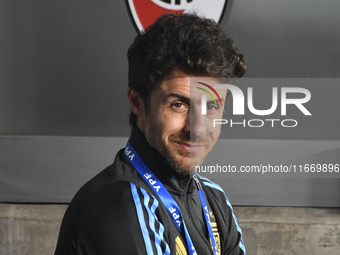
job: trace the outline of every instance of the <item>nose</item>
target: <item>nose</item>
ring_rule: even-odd
[[[196,138],[200,138],[204,136],[206,133],[206,128],[207,128],[204,122],[203,116],[201,114],[200,110],[196,109],[194,108],[196,107],[192,107],[190,108],[190,112],[187,116],[186,123],[186,132],[190,134],[190,137],[192,140]]]

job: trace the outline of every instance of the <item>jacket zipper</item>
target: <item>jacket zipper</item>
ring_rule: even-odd
[[[188,206],[187,199],[187,191],[189,186],[190,180],[187,186],[184,197],[185,201],[184,202],[188,215],[192,223],[196,228],[198,230],[197,226],[194,221],[193,221],[191,212]],[[200,182],[196,173],[194,173],[194,175],[192,177],[199,191],[200,190],[202,189],[202,186]],[[200,236],[207,242],[205,243],[209,243],[209,241],[204,238],[204,235]],[[212,249],[210,254],[214,254],[213,253]]]
[[[196,174],[195,175],[194,173],[193,178],[198,188],[198,190],[202,189],[201,183],[200,183]]]

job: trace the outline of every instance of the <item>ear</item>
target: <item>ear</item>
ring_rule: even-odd
[[[130,88],[129,87],[127,94],[129,101],[130,107],[134,114],[138,117],[137,125],[140,129],[144,129],[141,127],[140,128],[141,123],[144,123],[145,113],[145,107],[144,102],[140,95],[134,90]]]

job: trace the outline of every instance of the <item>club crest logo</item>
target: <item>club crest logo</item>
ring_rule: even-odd
[[[156,18],[163,14],[167,13],[180,14],[190,12],[194,12],[201,16],[208,18],[213,19],[217,22],[221,20],[224,10],[226,6],[227,0],[127,0],[129,8],[135,23],[139,31],[143,31],[156,20]]]

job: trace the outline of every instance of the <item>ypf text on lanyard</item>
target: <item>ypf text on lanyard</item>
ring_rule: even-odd
[[[197,254],[190,236],[178,205],[171,195],[163,185],[154,173],[145,164],[142,159],[129,142],[127,143],[124,153],[127,158],[135,168],[138,172],[155,192],[168,211],[173,221],[181,233],[185,236],[190,255],[195,255]],[[218,255],[216,245],[214,239],[213,233],[210,222],[210,217],[207,204],[205,198],[203,191],[201,186],[199,184],[199,190],[198,190],[201,202],[203,212],[211,241],[213,248],[214,254]]]

